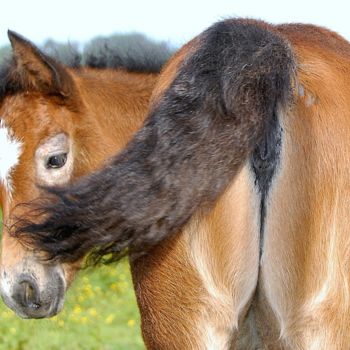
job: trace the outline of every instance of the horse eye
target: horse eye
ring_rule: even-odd
[[[64,166],[67,160],[67,153],[61,153],[63,154],[54,155],[49,157],[46,164],[46,168],[60,168]]]

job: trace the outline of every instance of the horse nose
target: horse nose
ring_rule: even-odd
[[[40,308],[40,294],[38,285],[32,277],[28,275],[22,275],[13,291],[13,299],[21,306],[26,309],[36,310]]]
[[[7,306],[17,313],[21,318],[40,318],[51,317],[57,314],[63,307],[66,288],[65,278],[61,266],[53,266],[36,264],[33,261],[30,267],[28,263],[24,266],[17,266],[15,270],[1,271],[0,276],[0,293],[3,300]],[[24,269],[25,266],[25,272],[16,273],[20,268]]]

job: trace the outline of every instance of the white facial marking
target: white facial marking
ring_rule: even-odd
[[[1,273],[0,284],[0,288],[1,294],[10,295],[12,282],[11,281],[8,275],[3,271]]]
[[[22,150],[22,143],[14,135],[11,129],[6,126],[2,119],[0,122],[0,180],[5,186],[10,196],[12,192],[12,188],[11,173],[19,162],[19,160]]]

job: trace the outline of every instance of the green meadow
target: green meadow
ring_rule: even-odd
[[[67,294],[65,306],[62,312],[53,318],[40,320],[24,320],[19,318],[1,302],[0,307],[0,350],[113,350],[118,349],[128,350],[145,349],[140,334],[140,321],[131,280],[128,262],[125,260],[116,265],[102,266],[95,269],[82,271]]]

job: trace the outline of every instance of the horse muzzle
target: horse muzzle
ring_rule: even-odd
[[[2,271],[1,276],[0,290],[2,298],[6,305],[14,311],[18,315],[23,318],[44,318],[51,317],[57,314],[63,307],[66,288],[66,284],[62,270],[57,266],[51,267],[47,266],[44,271],[39,271],[39,274],[32,270],[28,270],[17,274],[12,271]]]

